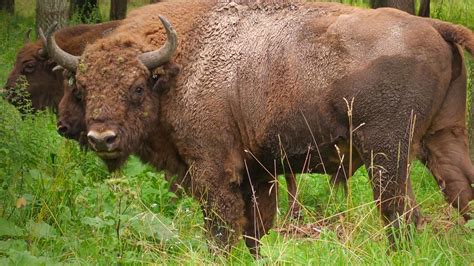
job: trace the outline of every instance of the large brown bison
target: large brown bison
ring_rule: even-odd
[[[35,110],[42,110],[50,107],[56,111],[63,94],[63,79],[62,71],[52,71],[56,64],[48,55],[41,40],[30,43],[27,37],[24,45],[17,55],[16,61],[5,85],[5,98],[11,103],[22,110],[21,108],[27,101],[31,101],[32,108]],[[95,41],[95,40],[104,36],[119,25],[120,21],[115,21],[106,23],[93,25],[78,25],[65,28],[57,32],[56,37],[59,45],[67,52],[76,55],[80,55],[87,44]],[[21,76],[25,76],[27,83],[27,93],[23,94],[18,92],[16,88]]]
[[[58,133],[67,138],[78,141],[82,148],[87,148],[87,143],[85,117],[85,111],[81,99],[81,95],[76,86],[72,86],[65,84],[64,96],[62,97],[58,107],[58,122],[57,127]],[[295,174],[288,172],[285,176],[287,186],[289,209],[288,213],[290,218],[295,219],[302,219],[302,214],[301,205],[297,198],[297,186]],[[155,88],[165,89],[170,87],[179,71],[179,68],[174,65],[165,65],[154,72],[156,78]],[[346,172],[348,168],[347,164],[347,160],[340,160],[335,157],[330,162],[334,169],[338,169],[334,173],[330,184],[335,185],[343,184],[346,189],[345,182],[347,176]],[[172,180],[172,174],[165,174],[165,179],[172,182],[170,188],[172,192],[179,192],[182,185],[183,180]],[[354,170],[361,166],[359,159],[359,164],[354,167]],[[346,164],[346,168],[342,168],[344,161]]]
[[[82,147],[87,147],[87,143],[85,119],[85,111],[81,99],[82,95],[76,86],[65,84],[64,95],[59,103],[58,112],[58,125],[57,129],[60,134],[67,138],[77,140]],[[338,148],[332,149],[330,154],[321,154],[326,160],[323,167],[318,167],[320,173],[329,174],[332,176],[330,183],[331,186],[342,186],[347,193],[347,178],[363,164],[360,159],[355,153],[352,161],[353,165],[349,176],[349,151],[347,146],[343,143],[337,143]],[[302,205],[297,199],[298,190],[295,173],[285,173],[285,178],[287,186],[288,202],[289,207],[288,214],[291,219],[302,219]],[[155,80],[155,89],[166,89],[170,87],[174,84],[176,75],[179,73],[179,68],[175,65],[167,64],[154,70]],[[182,186],[183,180],[172,180],[172,174],[165,174],[165,179],[172,182],[170,188],[172,192],[178,192]]]
[[[427,163],[434,176],[442,181],[450,201],[468,219],[468,202],[473,199],[474,169],[469,159],[465,123],[466,76],[460,44],[474,53],[474,38],[472,32],[462,27],[439,21],[415,17],[393,9],[366,10],[336,4],[310,3],[292,4],[246,5],[183,1],[153,5],[134,11],[114,33],[88,46],[80,57],[69,55],[57,47],[51,33],[47,34],[48,51],[59,64],[75,73],[75,87],[85,112],[88,143],[112,170],[119,168],[132,153],[140,158],[185,180],[187,190],[201,202],[209,235],[219,247],[230,246],[244,233],[246,245],[257,253],[259,239],[270,229],[276,210],[274,176],[284,172],[312,172],[324,168],[325,154],[332,154],[335,143],[353,143],[355,154],[360,157],[368,169],[376,202],[386,223],[398,227],[402,220],[418,220],[408,172],[411,159],[418,158]],[[157,77],[152,74],[155,69],[166,64],[173,64],[181,68],[171,87],[156,87]],[[167,20],[157,15],[166,16],[176,27],[176,32]],[[394,243],[394,235],[389,233],[389,239]]]

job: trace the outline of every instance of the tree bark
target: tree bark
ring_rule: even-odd
[[[468,93],[470,89],[471,95],[470,104],[471,102],[470,111],[470,120],[468,125],[469,143],[470,158],[472,163],[474,163],[474,79],[474,64],[471,60],[467,69],[468,76],[469,74],[471,78],[471,86],[467,88]],[[466,60],[467,63],[470,60]]]
[[[474,126],[474,120],[473,122],[474,116],[474,107],[473,109],[471,105],[471,120],[469,128],[469,144],[470,156],[471,162],[473,162],[474,163]],[[471,102],[473,102],[472,100]]]
[[[71,17],[73,13],[77,13],[82,23],[96,23],[100,22],[100,17],[96,14],[98,14],[98,12],[94,12],[97,10],[98,6],[98,1],[96,0],[71,0],[70,13]]]
[[[55,22],[58,22],[58,29],[63,27],[67,25],[68,20],[69,16],[69,1],[59,0],[36,0],[36,28],[37,34],[40,27],[45,32],[49,26]]]
[[[126,17],[127,5],[127,0],[111,0],[110,16],[110,20],[116,20],[123,19]]]
[[[0,10],[2,11],[6,11],[8,13],[13,15],[14,13],[14,7],[15,3],[14,0],[0,0]]]
[[[418,15],[422,17],[430,17],[430,0],[421,0],[420,7]]]
[[[408,13],[413,14],[415,13],[414,2],[414,0],[370,0],[370,4],[371,8],[388,7],[395,8],[404,11]]]

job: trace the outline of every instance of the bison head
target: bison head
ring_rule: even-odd
[[[87,145],[85,118],[85,109],[83,104],[81,92],[78,89],[73,82],[73,78],[71,75],[65,82],[64,91],[64,95],[61,100],[58,107],[58,115],[57,130],[59,134],[67,138],[77,140],[81,146],[86,147]],[[70,74],[68,72],[66,75]]]
[[[177,47],[177,38],[176,33],[169,22],[165,18],[159,17],[167,33],[167,40],[163,47],[155,51],[143,53],[141,44],[127,38],[127,34],[119,33],[97,42],[87,48],[81,57],[70,55],[59,48],[56,44],[52,35],[52,28],[48,29],[46,36],[43,35],[48,51],[57,63],[75,74],[75,79],[70,81],[70,92],[65,95],[64,102],[74,102],[78,108],[77,114],[83,114],[84,124],[78,126],[85,128],[88,144],[105,162],[110,170],[115,170],[123,164],[130,154],[139,153],[144,150],[151,135],[159,122],[160,106],[159,98],[161,93],[162,81],[157,75],[153,75],[153,70],[168,63],[173,55]]]
[[[56,110],[63,93],[61,73],[56,73],[53,69],[57,64],[49,58],[47,53],[43,46],[40,42],[29,43],[29,38],[25,38],[25,44],[18,54],[13,68],[8,77],[5,87],[5,99],[18,108],[23,111],[21,107],[30,101],[32,106],[35,110],[39,110],[51,107]],[[28,81],[21,83],[23,76],[23,81]]]
[[[85,108],[83,104],[81,91],[72,83],[74,77],[70,77],[65,83],[64,95],[61,100],[58,107],[58,120],[57,127],[58,133],[64,137],[78,141],[82,147],[87,147],[88,143],[87,138],[87,131],[85,117]],[[152,72],[156,81],[153,90],[156,91],[165,91],[174,86],[175,78],[180,70],[178,65],[170,63],[167,63],[161,67]]]

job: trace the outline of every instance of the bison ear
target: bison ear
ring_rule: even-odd
[[[150,82],[151,83],[150,86],[151,87],[153,92],[155,92],[159,94],[161,94],[169,90],[170,86],[169,81],[165,76],[154,76]]]
[[[40,58],[44,59],[48,59],[48,55],[46,50],[45,48],[41,48],[39,49],[38,49],[37,53]]]
[[[179,64],[173,63],[168,63],[163,66],[165,71],[169,77],[174,79],[180,73],[181,67]]]
[[[175,86],[176,80],[181,68],[178,64],[172,63],[166,63],[166,64],[156,69],[153,72],[151,80],[151,86],[153,91],[157,93],[161,94],[167,91],[171,88]]]

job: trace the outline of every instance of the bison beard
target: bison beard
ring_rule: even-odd
[[[82,94],[86,125],[90,143],[113,170],[130,154],[137,154],[142,160],[183,179],[188,192],[201,202],[209,235],[220,248],[231,247],[243,233],[247,245],[254,254],[258,254],[258,241],[271,227],[276,209],[272,173],[326,171],[325,165],[334,153],[334,144],[346,145],[351,138],[357,154],[369,170],[375,199],[385,222],[397,228],[402,221],[418,220],[418,213],[408,173],[408,162],[416,157],[426,162],[436,177],[443,180],[448,200],[468,219],[468,202],[473,199],[474,168],[468,158],[465,128],[465,106],[456,103],[465,103],[466,74],[460,50],[456,43],[464,45],[472,53],[474,49],[474,34],[465,28],[433,20],[417,18],[395,10],[364,10],[336,4],[319,3],[254,6],[200,2],[175,2],[158,4],[134,11],[113,34],[87,47],[80,59],[61,54],[48,35],[48,51],[76,74],[77,88]],[[176,83],[164,90],[154,85],[151,70],[168,61],[181,66],[181,71],[176,77]],[[165,42],[161,21],[165,24],[168,39],[173,38],[172,30],[164,19],[159,20],[157,14],[164,15],[172,21],[181,40],[175,54],[170,47],[153,52]],[[351,120],[356,131],[349,132],[348,107],[351,107]],[[390,243],[395,243],[394,235],[389,233]]]

